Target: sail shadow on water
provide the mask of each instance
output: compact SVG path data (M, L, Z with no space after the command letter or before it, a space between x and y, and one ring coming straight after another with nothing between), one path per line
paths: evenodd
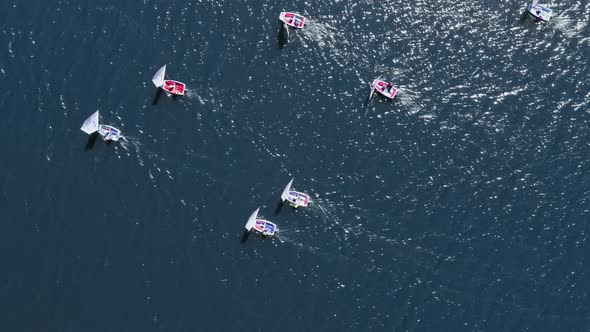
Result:
M277 203L277 205L274 212L275 216L279 215L281 211L284 204L284 202L283 201L279 199Z
M85 151L91 151L94 146L98 138L99 134L96 132L88 136L88 138L85 147Z
M163 90L159 88L157 88L156 92L152 101L152 105L156 105L158 102L162 94Z
M363 110L365 110L369 105L371 98L371 96L367 96L363 104Z
M374 88L371 84L371 93L366 97L364 102L363 105L362 110L365 112L370 104L370 100L371 101L374 89Z
M279 29L277 39L279 49L281 49L287 44L289 35L289 31L287 26L283 23L282 23L280 24L279 25Z
M245 243L248 239L250 235L250 232L248 230L244 230L244 231L241 237L241 243Z

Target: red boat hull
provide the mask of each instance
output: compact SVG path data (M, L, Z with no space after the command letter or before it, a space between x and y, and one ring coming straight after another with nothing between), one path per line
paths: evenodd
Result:
M165 79L164 84L162 87L165 91L175 95L183 95L185 94L186 86L185 84L177 81L171 80L166 80Z

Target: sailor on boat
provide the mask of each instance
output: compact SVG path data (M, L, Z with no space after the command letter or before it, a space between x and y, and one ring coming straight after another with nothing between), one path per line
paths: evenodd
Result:
M385 90L388 92L391 92L391 88L393 88L393 84L392 83L388 83Z

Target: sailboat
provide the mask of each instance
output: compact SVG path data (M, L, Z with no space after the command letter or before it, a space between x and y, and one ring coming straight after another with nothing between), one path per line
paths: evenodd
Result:
M288 201L292 207L296 208L300 207L305 207L309 205L310 196L307 194L293 190L291 189L294 178L289 181L289 182L284 189L281 195L281 199L283 202Z
M122 138L125 139L121 132L118 128L112 126L99 124L99 111L97 111L90 116L90 117L86 119L81 128L81 130L90 135L97 131L102 137L104 141L117 141Z
M535 19L546 22L550 20L552 16L552 10L548 8L544 5L538 3L539 0L533 0L531 4L528 7L528 11Z
M261 219L258 219L258 213L260 208L257 208L252 214L249 218L245 226L246 231L249 232L253 230L260 233L264 236L271 236L278 232L278 227L273 223L269 221Z
M382 95L389 99L393 99L396 95L398 90L394 87L392 83L389 83L384 81L379 78L374 80L371 84L371 93L370 91L369 99L371 98L375 90L376 91L377 91Z
M279 20L286 24L286 25L294 28L301 29L303 28L306 22L306 18L303 16L299 14L292 12L281 12L279 16Z
M159 69L153 77L152 81L156 87L160 87L165 91L174 95L184 95L186 88L186 84L178 81L172 80L166 80L165 77L166 69L166 65L165 65Z

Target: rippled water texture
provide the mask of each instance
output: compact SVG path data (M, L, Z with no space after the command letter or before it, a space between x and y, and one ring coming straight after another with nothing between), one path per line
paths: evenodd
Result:
M5 84L0 94L0 146L4 154L0 162L0 249L3 265L0 281L0 331L582 331L590 329L588 252L589 188L590 4L586 1L549 2L556 16L547 24L535 22L524 14L526 3L514 1L309 1L305 2L241 1L5 1L0 4L0 76ZM119 126L130 141L118 145L90 140L79 128L85 118L99 109L104 123ZM245 220L260 205L262 216L277 223L282 232L273 240L252 236L244 244L240 240ZM150 79L161 65L167 64L167 77L187 83L187 96L176 98L157 93ZM277 205L280 191L292 176L296 188L312 195L310 208L295 210ZM284 10L298 11L309 19L304 29L281 34L277 15ZM370 82L379 76L400 88L393 102L377 96L367 101Z

